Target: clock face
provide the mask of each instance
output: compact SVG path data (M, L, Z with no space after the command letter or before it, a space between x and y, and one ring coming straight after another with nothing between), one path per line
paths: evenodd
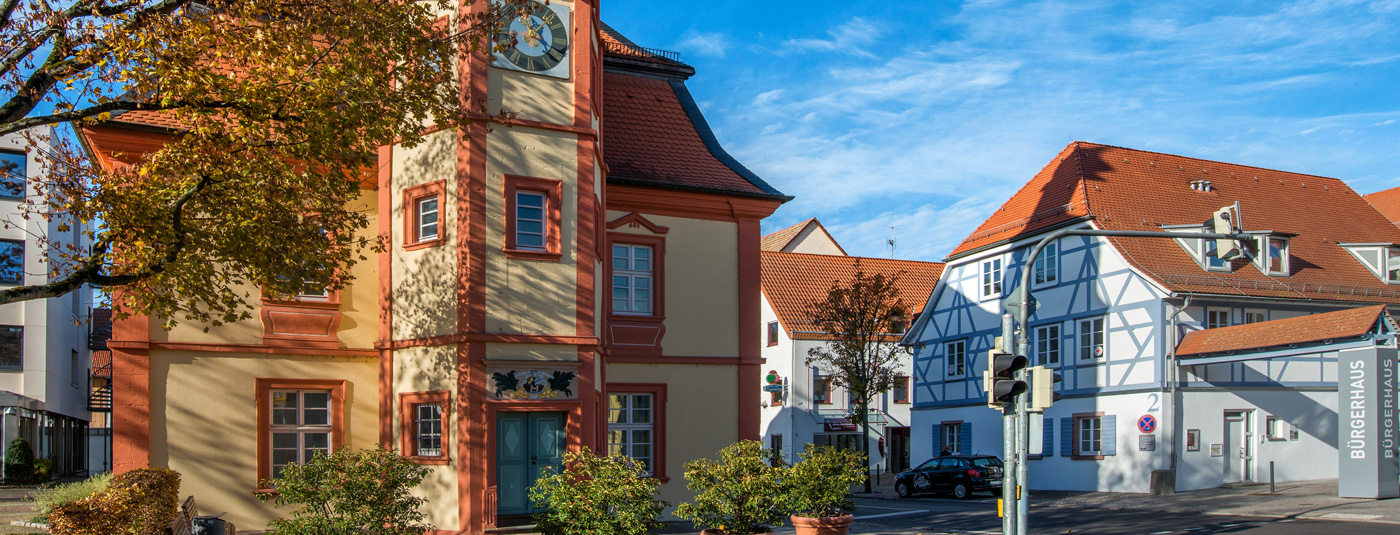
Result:
M496 42L505 49L495 53L497 66L568 78L569 33L568 7L545 4L541 2L531 2L525 12L509 20Z

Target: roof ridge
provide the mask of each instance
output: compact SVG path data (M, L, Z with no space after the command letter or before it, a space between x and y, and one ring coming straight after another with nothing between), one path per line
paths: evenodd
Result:
M898 262L922 264L931 264L946 265L946 263L941 261L898 259L844 255L836 255L817 253L810 253L766 250L759 252L763 255L789 255L798 256L819 257L825 259L838 259L855 261L870 260L884 262Z
M1252 165L1228 162L1160 152L1086 141L1074 141L1075 144L1083 143L1096 146L1130 151L1134 152L1158 155L1168 157L1179 158L1222 165L1240 167L1287 174L1330 180L1345 184L1344 180L1334 177L1289 171Z

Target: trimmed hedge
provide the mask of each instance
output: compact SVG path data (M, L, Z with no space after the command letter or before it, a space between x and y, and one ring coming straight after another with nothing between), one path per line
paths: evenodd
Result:
M105 535L118 534L141 535L162 535L178 510L179 473L165 468L148 468L134 470L116 475L106 489L87 498L56 507L49 515L51 533L55 535Z
M24 438L15 438L9 444L5 452L5 473L6 481L10 483L29 483L33 475L35 459L30 444Z

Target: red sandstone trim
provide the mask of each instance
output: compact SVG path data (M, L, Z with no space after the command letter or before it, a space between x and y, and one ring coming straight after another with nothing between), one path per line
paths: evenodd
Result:
M504 175L505 217L505 253L508 258L553 261L559 261L562 255L562 181L549 179L511 175ZM516 193L522 190L545 194L545 250L521 249L516 242Z
M606 229L613 230L626 226L633 228L644 228L654 234L663 235L669 233L669 227L662 226L654 223L638 213L632 212L608 223Z
M607 209L677 217L721 221L738 221L743 218L757 220L772 214L782 203L776 201L677 191L614 184L608 186Z
M327 389L331 391L331 445L332 451L342 448L344 444L346 389L346 381L333 379L273 378L255 378L255 394L257 461L257 480L253 488L264 489L263 481L271 478L271 404L270 391L277 389Z
M667 391L668 385L664 383L608 383L602 399L606 400L607 395L628 393L649 394L654 395L653 418L654 435L653 440L653 477L664 482L670 479L667 475L666 454L665 456L668 435L666 426L667 418Z
M403 246L405 251L419 250L425 248L439 246L445 243L447 206L445 202L445 180L437 181L405 189L402 194ZM419 215L418 210L418 202L424 199L434 197L438 200L438 233L436 238L424 240L419 236L420 228L418 224ZM392 218L392 213L386 213L381 217ZM387 192L385 188L380 192Z
M379 149L377 159L379 174L377 205L377 218L379 243L385 247L378 255L378 341L382 342L392 340L392 264L393 258L392 243L392 198L389 193L392 189L392 146L384 146ZM379 354L378 398L379 402L378 414L379 438L380 445L387 448L392 446L393 351L381 350ZM446 234L441 231L441 222L446 220L441 216L446 210L445 204L440 201L440 235Z
M507 343L516 344L573 345L588 347L593 347L599 344L599 339L595 337L493 333L459 333L455 334L420 338L396 340L389 343L378 343L377 347L384 349L399 349L413 347L435 346L471 342Z
M451 426L451 393L445 391L411 392L399 393L400 437L400 451L403 456L421 465L446 465L451 463L450 448ZM437 456L416 456L416 446L417 430L414 426L414 409L417 404L437 403L441 408L442 433L441 440L441 454Z
M741 359L758 359L761 354L761 333L754 327L761 323L761 264L760 255L761 233L758 219L741 219L738 224L739 308L737 317L739 337L739 355ZM737 382L738 400L738 435L741 440L755 440L760 438L760 389L755 387L760 384L761 371L759 365L754 363L743 363L739 365Z

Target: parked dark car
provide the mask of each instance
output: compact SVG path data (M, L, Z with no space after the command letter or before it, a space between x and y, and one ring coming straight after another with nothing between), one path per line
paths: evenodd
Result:
M918 493L950 493L958 499L966 499L974 492L1000 492L1003 475L1003 464L999 458L991 456L959 456L955 455L933 458L912 469L899 473L896 479L895 489L900 498L906 498Z

